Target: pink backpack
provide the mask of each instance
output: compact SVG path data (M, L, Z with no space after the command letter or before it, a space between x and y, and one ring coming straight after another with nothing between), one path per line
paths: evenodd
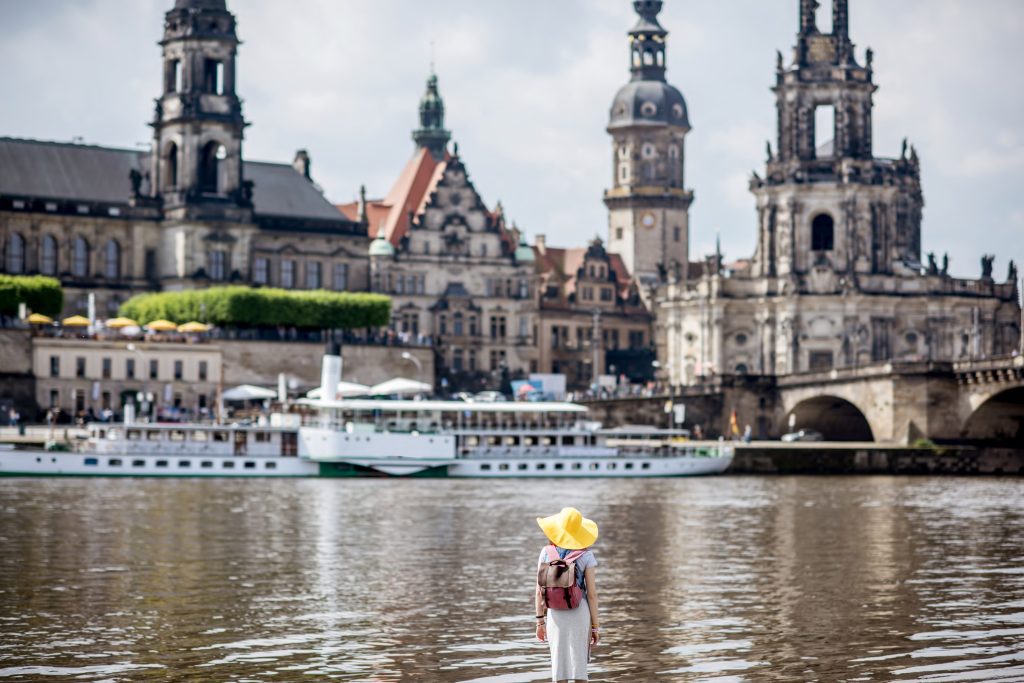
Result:
M549 562L540 565L538 572L538 584L542 593L544 604L548 609L575 609L583 601L583 589L577 585L576 577L575 562L587 551L583 550L575 550L568 553L564 559L560 558L555 545L549 545L544 548Z

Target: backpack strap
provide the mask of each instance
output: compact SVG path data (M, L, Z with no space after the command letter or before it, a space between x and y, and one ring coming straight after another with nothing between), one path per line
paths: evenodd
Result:
M573 562L583 556L587 551L587 549L581 549L569 552L564 559L567 562Z
M548 562L553 562L560 559L557 550L556 546L554 544L550 544L545 547L546 558Z

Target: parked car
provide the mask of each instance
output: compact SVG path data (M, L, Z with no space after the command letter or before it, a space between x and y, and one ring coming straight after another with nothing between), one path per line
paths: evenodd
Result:
M798 430L798 431L785 434L781 437L781 441L786 442L815 442L824 441L824 437L822 433L814 430Z
M482 391L475 394L474 399L479 402L496 402L505 401L506 397L501 392L495 391Z

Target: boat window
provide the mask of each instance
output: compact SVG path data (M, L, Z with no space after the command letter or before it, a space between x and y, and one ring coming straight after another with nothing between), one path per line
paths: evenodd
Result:
M282 432L280 443L282 456L297 456L298 446L297 433L293 432Z
M508 463L502 463L500 464L499 465L499 470L506 471L510 468L509 467Z
M626 462L628 463L624 463L624 468L628 470L629 469L633 469L634 465L634 463L630 462Z
M171 441L185 441L185 432L182 430L171 430L169 437Z
M524 436L523 441L524 445L529 446L535 446L537 443L537 436Z
M617 463L612 462L608 462L606 466L607 469L613 470L617 468Z
M555 437L549 436L543 436L542 439L542 444L545 446L552 446L555 442Z
M572 436L563 436L562 439L562 445L573 445L574 443L574 437Z
M200 442L204 442L208 440L208 435L206 431L202 430L197 430L193 432L191 437L192 441Z
M270 434L266 432L255 432L255 441L261 443L270 441Z
M87 465L97 465L98 463L98 458L93 457L89 457L84 459L84 464Z
M474 447L479 445L479 436L468 436L465 441L466 445L470 447Z
M179 460L177 465L181 468L187 468L191 466L191 462L188 460Z
M223 468L228 469L234 468L235 463L232 461L225 461L221 464Z
M228 438L227 432L223 431L214 431L212 433L213 441L218 442L227 442Z
M580 470L582 467L582 463L576 462L572 464L572 469L576 470Z
M498 445L500 442L500 437L496 436L488 436L487 439L487 444L492 446L494 445Z
M553 468L556 470L563 470L564 468L564 463L554 463Z
M157 441L161 440L162 435L160 431L155 429L147 431L146 436L147 440L153 441Z
M504 438L505 445L509 446L513 446L518 444L518 437L512 436L508 436Z
M646 462L645 462L641 464L641 469L649 469L650 467L650 463Z
M137 430L129 430L127 433L127 439L132 441L141 439L141 432Z
M122 464L122 460L117 458L112 458L108 459L108 465L113 466L121 466Z
M158 467L167 467L168 465L168 461L166 460L157 460L155 464L157 468Z
M200 467L203 468L212 468L213 466L213 462L211 461L202 461Z
M243 466L247 469L253 469L256 467L256 463L252 461L246 461Z
M518 470L527 470L528 468L528 464L526 463L519 463L517 467Z
M487 463L484 463L479 466L480 471L490 471L491 469L491 464Z
M536 463L535 468L537 470L545 470L546 468L546 463L542 462L538 462L540 463Z
M266 463L265 461L265 469L270 470L276 469L276 462L271 461L267 461Z
M139 459L137 459L132 461L132 466L135 467L144 467L146 463L145 464L145 460Z
M590 462L592 463L589 463L589 469L592 470L596 470L599 468L599 464L594 462Z

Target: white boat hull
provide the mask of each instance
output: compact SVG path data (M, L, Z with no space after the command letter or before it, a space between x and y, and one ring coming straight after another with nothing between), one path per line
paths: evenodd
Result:
M0 451L0 474L27 476L123 476L146 477L299 477L319 476L319 465L296 457L264 457L185 455L160 455L129 453L110 455L48 451Z

